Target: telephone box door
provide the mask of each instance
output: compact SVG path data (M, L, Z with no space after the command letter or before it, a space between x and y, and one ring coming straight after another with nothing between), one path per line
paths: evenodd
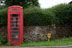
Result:
M10 6L8 9L8 43L10 43L14 45L18 45L22 43L23 43L23 8L20 6Z

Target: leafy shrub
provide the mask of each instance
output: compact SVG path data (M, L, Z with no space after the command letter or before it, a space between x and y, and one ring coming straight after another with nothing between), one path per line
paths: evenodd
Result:
M0 24L7 24L7 8L3 9L1 9L0 12Z
M5 37L1 37L0 40L0 45L3 45L7 43L7 38Z
M0 43L0 47L2 45L1 41Z
M56 24L70 24L72 21L72 6L68 4L60 4L58 5L57 5L51 8L51 11L55 13L56 17L55 16L56 22L55 20Z
M6 46L12 46L12 44L11 43L7 43Z
M30 25L48 25L53 23L54 22L54 18L55 14L52 12L38 8L28 8L24 10L24 22L25 26Z

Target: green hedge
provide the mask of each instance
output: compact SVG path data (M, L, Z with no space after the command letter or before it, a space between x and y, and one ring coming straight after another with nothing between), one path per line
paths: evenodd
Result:
M27 25L48 25L54 23L54 18L55 14L53 12L45 10L38 8L28 8L24 10L24 24Z
M7 42L7 38L5 37L1 37L0 40L0 46L6 44Z
M51 10L51 11L55 13L56 16L55 17L56 21L54 22L57 24L72 24L71 21L72 23L72 5L68 4L60 4L55 6L49 9Z
M0 24L7 24L7 8L3 9L0 9Z
M58 24L71 24L72 20L72 5L66 4L59 4L61 5L57 5L51 8L46 9L42 9L37 7L32 7L24 9L24 25L26 26L39 25L45 25L43 26L55 23ZM0 24L7 24L7 8L0 10Z

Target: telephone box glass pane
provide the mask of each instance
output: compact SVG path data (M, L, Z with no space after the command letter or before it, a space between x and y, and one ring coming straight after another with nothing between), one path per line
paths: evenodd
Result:
M16 18L11 19L14 20L16 20Z
M16 17L20 16L18 15L20 14L11 14L11 16Z
M12 32L12 34L18 34L20 32Z
M12 35L12 37L18 38L18 35Z
M18 23L18 21L12 21L12 23Z
M18 18L11 18L11 20L14 20L12 21L17 20L18 20Z
M18 27L20 25L14 25L13 23L12 27Z
M18 28L12 28L12 30L18 30Z
M20 39L16 38L12 38L12 41L18 41Z
M21 11L18 9L12 9L9 11Z
M19 36L17 35L12 35L12 40L14 41L18 41Z

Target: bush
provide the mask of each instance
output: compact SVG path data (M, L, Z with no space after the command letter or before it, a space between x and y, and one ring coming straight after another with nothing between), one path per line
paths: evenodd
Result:
M5 37L1 37L0 40L0 45L3 45L7 43L7 38Z
M55 20L56 24L71 24L72 20L72 6L68 4L60 4L58 5L57 5L51 8L51 11L55 13L56 17L55 16L56 22Z
M0 12L0 24L7 24L7 8L3 9L1 9Z
M0 47L2 45L1 41L0 43Z
M34 25L48 25L53 23L54 22L54 18L55 14L53 12L45 10L38 8L28 8L24 10L24 24L25 26Z

